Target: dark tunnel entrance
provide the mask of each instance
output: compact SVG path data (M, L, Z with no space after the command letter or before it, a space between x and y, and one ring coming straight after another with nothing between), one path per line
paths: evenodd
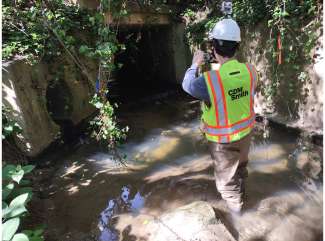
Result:
M115 63L123 65L114 73L114 81L109 83L109 89L113 90L112 96L118 96L118 99L124 102L154 95L175 88L177 84L175 79L174 64L172 45L172 31L170 26L151 26L153 27L132 28L122 29L118 36L119 41L126 44L126 50L122 53L116 56Z
M49 84L47 88L46 94L46 98L47 102L46 103L49 114L54 122L60 126L61 130L60 129L62 139L66 142L70 143L74 140L78 132L74 127L74 125L71 119L71 114L73 110L72 101L73 101L73 97L66 82L61 78L55 77Z

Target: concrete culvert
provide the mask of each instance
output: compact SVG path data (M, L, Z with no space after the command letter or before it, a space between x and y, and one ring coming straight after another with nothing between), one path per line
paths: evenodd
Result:
M124 100L128 100L132 98L136 99L142 96L148 96L156 94L169 89L175 88L176 83L174 71L174 62L172 49L172 30L170 25L165 26L133 27L125 28L121 30L118 38L120 42L126 43L126 50L123 52L117 55L115 61L122 66L114 72L114 77L115 81L108 84L112 96L114 97L119 96L119 99Z

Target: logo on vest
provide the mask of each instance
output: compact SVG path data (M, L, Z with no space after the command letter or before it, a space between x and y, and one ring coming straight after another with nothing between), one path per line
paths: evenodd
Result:
M248 91L243 89L243 87L238 88L232 89L228 91L228 95L231 96L231 100L235 100L248 95Z

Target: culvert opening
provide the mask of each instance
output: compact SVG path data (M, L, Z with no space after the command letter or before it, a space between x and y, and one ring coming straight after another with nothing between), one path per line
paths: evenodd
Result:
M68 86L64 80L58 78L54 78L49 84L47 88L46 95L46 99L47 109L53 121L60 126L61 130L61 137L65 142L69 142L73 140L75 136L74 126L71 118L71 114L73 109L72 104L72 96L69 90Z
M132 28L125 28L121 30L118 36L119 41L126 44L126 50L122 53L116 56L116 64L120 64L123 66L115 71L113 81L108 84L112 94L111 96L116 97L123 102L136 99L143 98L174 89L176 85L172 47L171 28L170 26L150 26L152 27Z
M72 96L66 83L61 79L54 78L56 79L52 80L48 86L46 93L47 104L47 108L49 112L50 115L55 122L59 122L62 120L70 119L72 108Z

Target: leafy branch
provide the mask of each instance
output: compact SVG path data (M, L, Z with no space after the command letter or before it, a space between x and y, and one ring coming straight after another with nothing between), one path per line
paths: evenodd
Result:
M2 235L2 241L44 241L42 234L44 229L30 230L24 230L17 233L21 228L21 221L26 215L28 211L26 207L28 203L32 198L32 188L28 186L31 183L27 180L24 180L23 177L34 169L34 165L28 165L24 166L18 165L6 165L2 170L2 226L3 230Z

